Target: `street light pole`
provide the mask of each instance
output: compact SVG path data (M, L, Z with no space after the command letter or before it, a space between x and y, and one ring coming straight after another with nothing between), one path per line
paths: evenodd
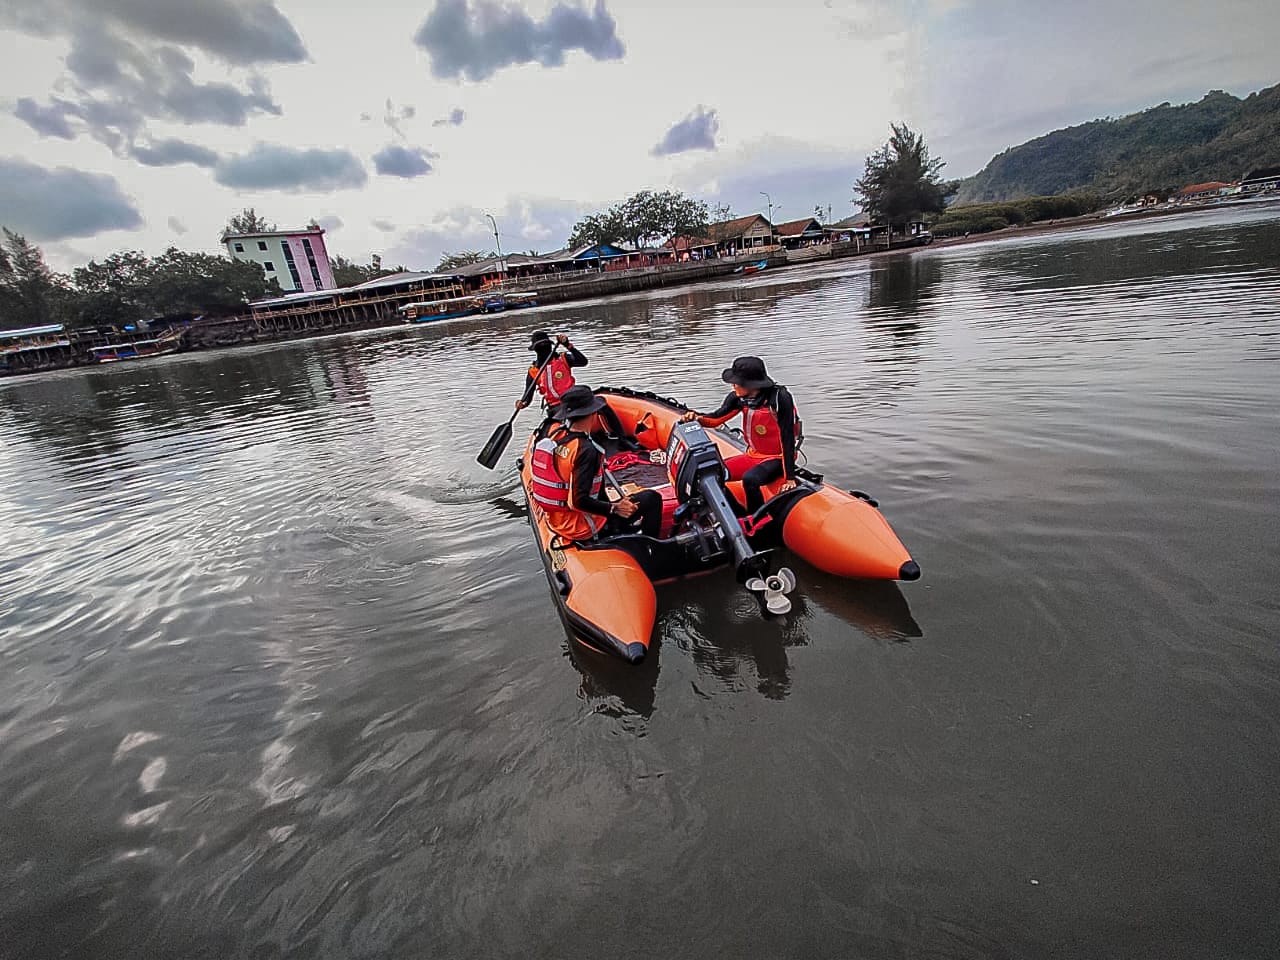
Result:
M768 208L768 218L771 226L772 226L773 212L773 207L770 195L764 191L760 191L760 194L766 197Z
M506 271L500 243L498 228L495 220L492 215L484 214L490 221L493 228L493 234L495 238L496 251L499 259L499 268L504 283L506 278Z
M759 191L761 195L765 196L768 204L768 220L770 227L770 246L772 246L773 234L773 207L770 195L764 191Z

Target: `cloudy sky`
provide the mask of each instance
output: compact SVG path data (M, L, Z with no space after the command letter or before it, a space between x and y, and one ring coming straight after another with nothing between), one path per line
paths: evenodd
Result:
M519 0L0 0L0 222L39 243L60 270L119 249L214 249L226 217L248 205L285 227L316 218L329 229L330 250L363 262L373 253L414 268L431 268L444 251L493 247L486 212L498 219L504 251L556 249L577 217L645 188L675 187L743 213L765 210L767 191L779 221L809 215L820 204L838 218L853 213L850 185L893 121L903 120L924 133L951 177L972 174L1001 149L1058 127L1161 103L1194 100L1215 87L1241 96L1280 81L1280 5L1271 0L1127 0Z

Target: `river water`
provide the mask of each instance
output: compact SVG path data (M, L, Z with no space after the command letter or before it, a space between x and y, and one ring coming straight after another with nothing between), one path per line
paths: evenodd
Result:
M1280 941L1280 452L1280 210L1258 207L828 264L603 302L5 381L0 390L0 957L20 957L1082 957L1271 957ZM801 404L811 468L873 495L925 572L913 585L842 583L798 562L794 612L769 623L727 575L662 589L655 651L639 669L581 652L567 641L534 550L512 465L486 473L473 457L519 393L528 336L535 329L568 330L591 359L588 383L643 385L709 409L725 392L718 373L735 354L759 353Z

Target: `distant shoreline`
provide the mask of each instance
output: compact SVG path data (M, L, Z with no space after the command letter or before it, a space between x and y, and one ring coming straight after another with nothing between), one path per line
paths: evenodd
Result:
M769 272L830 264L834 260L866 257L873 261L880 258L916 254L932 249L944 249L1078 229L1099 227L1155 218L1180 217L1211 211L1238 209L1245 206L1280 207L1280 195L1257 200L1214 203L1186 207L1140 210L1112 216L1097 213L1014 226L963 237L935 238L928 244L907 244L892 250L847 250L837 256L829 255L792 263L770 259ZM664 275L652 274L613 278L606 290L594 284L562 290L551 288L540 291L547 305L573 302L582 299L606 299L664 287L691 285L732 276L730 262L721 269L718 261L710 261L701 267ZM373 329L393 329L403 325L388 315L367 323L282 331L259 331L250 317L237 316L226 320L220 324L243 327L244 331L230 331L225 340L212 340L214 327L199 332L204 342L186 342L182 352L203 352L259 343L282 342L361 332ZM70 368L97 368L97 364L89 362L83 357L64 356L61 361L23 369L0 369L0 379Z
M961 237L935 238L929 246L933 248L943 247L948 248L982 242L1075 229L1082 227L1100 226L1166 217L1177 217L1206 212L1235 209L1247 206L1280 205L1280 195L1259 200L1241 201L1231 201L1173 208L1158 208L1139 210L1113 216L1102 213L1094 213L1068 218L1061 218L1021 225L1011 225L997 230Z

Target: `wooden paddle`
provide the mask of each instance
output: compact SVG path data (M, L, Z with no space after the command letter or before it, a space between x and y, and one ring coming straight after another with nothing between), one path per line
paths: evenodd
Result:
M521 408L517 407L507 422L498 426L484 446L477 457L477 462L488 469L493 469L512 437L512 425ZM555 355L554 345L547 358L540 366L534 378L535 382Z

